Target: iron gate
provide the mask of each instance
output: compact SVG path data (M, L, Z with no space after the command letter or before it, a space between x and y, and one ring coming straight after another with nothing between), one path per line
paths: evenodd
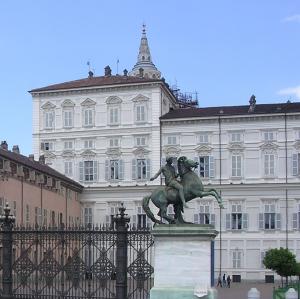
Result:
M151 259L153 240L149 230L129 228L129 217L126 216L124 207L120 207L120 213L116 215L112 226L94 227L50 228L21 228L13 227L13 217L9 215L10 211L6 206L4 216L1 216L2 227L0 245L2 256L0 271L2 285L0 289L1 298L58 298L62 299L73 298L114 299L146 299L152 286L153 268L150 263Z

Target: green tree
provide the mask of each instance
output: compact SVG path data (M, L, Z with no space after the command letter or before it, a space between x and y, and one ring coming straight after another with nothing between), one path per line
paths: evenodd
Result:
M298 269L297 268L297 264L295 255L287 249L285 248L274 248L276 249L271 249L267 251L264 259L263 262L266 268L270 269L274 271L279 275L286 278L286 286L288 282L288 277L295 274Z

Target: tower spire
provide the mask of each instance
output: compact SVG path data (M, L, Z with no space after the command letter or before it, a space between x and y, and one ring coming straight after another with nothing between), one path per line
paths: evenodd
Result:
M146 78L160 78L161 74L152 61L150 50L148 43L146 32L146 26L143 22L142 29L142 35L140 43L139 52L137 60L137 62L130 73L128 74L131 76L142 76Z

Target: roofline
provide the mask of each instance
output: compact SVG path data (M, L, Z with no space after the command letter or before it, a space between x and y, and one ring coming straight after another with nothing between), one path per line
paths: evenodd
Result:
M202 116L181 117L168 118L164 119L162 118L163 116L160 117L161 122L173 121L177 121L189 120L193 119L194 120L206 119L223 118L237 118L244 117L242 118L250 117L265 116L263 117L270 116L283 116L287 114L289 114L300 115L300 112L286 112L282 113L273 113L265 114L267 113L258 114L260 113L255 114L251 113L252 114L243 114L225 115L221 114L212 116L206 116L200 117Z
M45 90L39 90L43 88L41 88L33 89L27 92L31 94L40 93L51 93L60 92L75 91L85 89L83 90L89 89L87 90L98 89L116 87L121 87L125 85L134 85L132 86L139 85L144 85L154 83L162 83L164 82L160 79L154 80L152 79L153 81L140 82L130 83L113 84L103 85L99 85L74 88L57 89Z

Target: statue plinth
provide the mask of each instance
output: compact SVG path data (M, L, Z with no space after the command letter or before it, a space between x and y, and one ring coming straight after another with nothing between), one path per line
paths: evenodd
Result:
M153 228L152 233L154 237L154 285L150 292L150 299L194 299L201 298L205 299L212 298L216 298L216 291L211 288L213 273L213 249L212 242L219 233L210 225L184 224L176 225L157 225Z

